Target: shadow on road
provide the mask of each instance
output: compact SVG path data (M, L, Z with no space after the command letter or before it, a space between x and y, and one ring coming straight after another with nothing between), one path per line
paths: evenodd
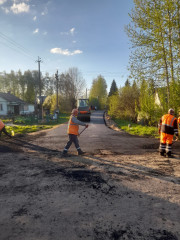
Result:
M24 152L23 148L24 149L28 149L32 151L35 151L40 152L46 154L47 152L50 153L60 153L60 151L51 149L49 148L40 146L29 142L25 140L23 140L19 138L14 138L13 141L4 140L2 144L0 146L0 152Z

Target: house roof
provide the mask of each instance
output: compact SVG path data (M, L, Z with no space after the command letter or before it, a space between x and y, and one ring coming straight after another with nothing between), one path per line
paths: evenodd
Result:
M10 93L4 93L0 92L0 97L4 99L9 102L24 103L24 101L15 96Z

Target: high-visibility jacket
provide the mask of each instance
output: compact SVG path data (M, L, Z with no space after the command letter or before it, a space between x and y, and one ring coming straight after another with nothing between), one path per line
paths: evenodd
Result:
M72 119L73 115L72 114L69 120L67 133L69 134L78 135L79 125L78 124L73 122Z
M178 135L178 129L177 118L170 114L165 114L165 116L164 114L160 120L159 127L160 125L160 132L163 133L170 135L174 135L174 134Z
M5 124L0 120L0 131L4 128Z

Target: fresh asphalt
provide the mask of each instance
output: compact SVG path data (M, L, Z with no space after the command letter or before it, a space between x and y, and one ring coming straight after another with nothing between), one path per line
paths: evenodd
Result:
M133 148L135 152L138 151L138 153L146 148L145 146L150 145L148 144L154 143L154 139L150 139L132 136L122 131L116 131L106 126L104 118L104 111L94 111L91 115L91 120L87 124L90 126L80 135L79 140L80 146L82 150L89 154L133 154ZM35 148L43 149L45 151L53 151L62 152L62 151L68 140L67 129L68 123L66 123L58 126L41 134L30 142ZM76 154L76 150L73 144L69 149L69 153ZM80 132L85 128L81 125L78 132ZM152 147L147 147L148 150Z

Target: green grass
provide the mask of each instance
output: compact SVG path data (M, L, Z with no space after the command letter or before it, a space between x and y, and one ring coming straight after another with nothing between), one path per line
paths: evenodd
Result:
M158 128L157 127L141 126L143 125L133 123L129 121L117 119L113 119L119 128L129 133L129 134L141 136L152 137L158 138L159 136L158 132ZM131 125L130 127L128 126L129 124Z
M46 121L47 119L42 120L44 121L39 121L39 123L34 124L34 122L32 118L22 117L17 117L15 120L15 124L14 126L10 126L6 125L6 128L9 133L12 131L14 131L15 135L18 134L25 134L33 132L35 132L46 129L49 129L56 125L61 124L62 124L68 121L69 119L70 114L66 113L62 114L61 113L58 119L59 120L50 120ZM3 133L2 137L4 135Z
M40 125L42 126L38 125L28 125L24 126L16 125L14 126L6 126L7 131L9 132L14 131L15 134L24 134L38 131L51 128L54 126Z

